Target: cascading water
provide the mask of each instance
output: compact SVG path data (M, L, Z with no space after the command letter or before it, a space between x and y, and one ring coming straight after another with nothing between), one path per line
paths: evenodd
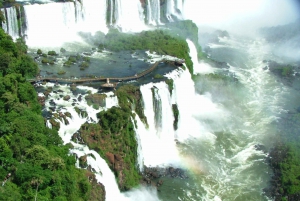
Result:
M2 22L2 25L1 25L3 29L6 33L8 32L7 28L7 24L6 13L4 8L2 8L1 11L2 12L5 19L5 22Z
M74 30L75 22L75 10L74 3L70 2L63 3L36 4L32 5L25 5L24 8L26 14L27 22L27 27L26 36L27 34L26 42L29 46L33 47L46 46L52 47L53 46L61 46L64 42L71 41L75 39L76 30Z
M74 95L70 90L69 86L65 85L56 85L48 83L45 87L49 87L53 88L53 92L50 93L45 104L45 110L50 110L55 104L55 113L63 114L67 112L71 114L71 117L66 117L68 124L62 120L56 119L60 124L59 134L65 144L72 143L73 147L70 151L71 154L75 154L79 157L87 155L87 163L93 168L97 181L102 183L105 187L106 196L106 201L122 200L123 201L130 201L134 200L139 201L156 201L158 200L156 192L153 189L139 188L133 190L125 193L121 193L116 182L115 176L107 164L105 160L101 158L99 154L94 150L90 150L87 146L71 141L72 135L80 129L81 125L87 122L93 122L98 121L96 114L102 110L105 110L114 106L118 106L118 102L117 97L114 96L112 92L106 94L105 107L97 110L92 107L88 106L84 98L88 91L92 93L97 93L96 89L90 87L78 86L76 87L83 93L81 94ZM79 109L86 112L88 116L82 116L75 110L75 106ZM47 120L46 125L50 128L52 127L51 123ZM64 96L70 96L70 100L64 100ZM43 96L41 93L39 96Z
M23 23L20 19L20 25L17 27L21 27L19 29L21 37L22 36L24 36ZM21 7L18 7L18 11L20 16L22 15L21 11Z
M269 138L272 133L272 122L277 120L277 116L282 112L282 102L286 89L278 83L268 73L263 71L262 61L265 55L260 48L264 45L257 41L253 42L249 41L240 42L234 39L225 39L223 46L216 46L216 50L228 52L228 48L238 47L233 51L249 51L236 61L234 56L238 53L233 52L231 57L226 54L226 59L236 64L230 67L229 71L238 78L239 82L231 81L226 84L221 80L213 80L206 78L205 74L213 72L222 73L222 69L213 68L207 64L198 61L196 48L192 42L188 40L191 56L193 60L196 74L196 83L192 79L188 70L177 69L165 76L174 79L174 88L171 96L165 83L150 83L140 87L144 103L144 113L147 118L148 126L147 128L136 115L137 126L136 131L141 148L139 149L143 164L147 166L154 166L165 167L169 165L187 168L191 174L189 180L178 183L172 181L161 187L160 198L164 200L172 200L176 199L185 200L268 200L262 193L262 189L267 185L268 177L268 166L263 162L266 155L263 151L256 148L258 144L270 144ZM173 104L177 104L179 112L178 128L175 132L171 126L175 118L167 112L173 113L170 108ZM168 192L177 188L177 193L172 197ZM163 98L166 94L170 98ZM164 126L169 128L163 131ZM176 139L179 143L174 143Z
M160 0L147 0L147 16L148 24L157 25L161 24L160 19Z
M144 125L136 114L136 125L135 129L139 146L139 168L143 170L143 165L150 166L174 166L185 167L190 173L190 179L182 182L169 182L162 186L160 197L165 200L267 200L261 193L269 178L267 166L264 162L265 152L257 149L256 145L272 141L272 122L276 121L282 110L287 89L279 83L263 69L263 65L261 61L265 58L262 41L237 40L234 37L222 40L220 44L211 44L212 58L219 59L230 64L228 71L235 75L238 82L206 77L206 73L216 72L223 74L222 70L213 68L197 59L197 51L194 44L189 40L190 54L194 64L195 82L187 70L178 69L165 76L174 79L174 88L171 96L168 86L164 82L156 83L150 83L140 87L144 103L144 113L147 118L148 126ZM60 45L64 42L76 39L76 32L81 31L94 32L98 30L105 32L106 28L106 1L85 1L81 2L52 3L41 5L28 5L24 6L27 19L27 44L32 46L41 44L45 46ZM73 142L74 148L70 152L79 155L93 154L95 158L88 156L88 163L95 169L98 181L104 183L107 193L107 200L158 200L156 193L142 188L125 193L120 193L112 173L102 158L95 152L82 145ZM111 21L116 18L116 25L124 31L136 31L144 28L143 11L139 0L115 0L111 12ZM69 125L60 120L61 127L59 133L65 143L70 142L71 137L83 123L97 121L96 113L100 111L88 106L85 102L78 103L78 107L88 112L88 117L82 117L74 109L71 101L65 101L56 94L50 93L56 105L61 112L69 111L73 118L67 118ZM180 18L184 5L182 0L166 0L167 16L172 22L174 16ZM151 23L159 23L159 5L157 0L148 0L148 18ZM7 31L11 30L16 10L12 8L7 8ZM178 129L174 131L173 126L174 116L172 110L172 104L177 104L179 112ZM117 105L117 98L109 94L106 103L106 108ZM67 86L59 86L66 92L62 95L71 95L71 99L78 100L78 96L74 96L69 90ZM51 107L49 101L45 107ZM85 92L92 89L81 89ZM185 0L192 4L194 1ZM48 120L46 125L51 126Z
M108 30L106 24L106 11L107 5L106 0L83 0L82 3L83 18L82 23L77 24L78 30L78 31L87 32L91 32L93 35L96 31L100 31L107 34Z
M212 67L208 64L204 62L200 62L198 61L197 50L194 44L191 40L187 39L186 41L187 41L189 47L190 53L191 58L193 63L193 72L194 74L213 73L214 71Z
M7 16L6 21L7 19L7 26L8 24L7 33L11 36L12 36L13 39L15 39L19 37L18 21L17 18L17 11L15 7L8 7L10 8L6 8Z
M113 15L115 11L114 6L114 0L110 0L110 24L112 27L113 23L113 19L114 15Z
M173 17L171 16L174 16L179 19L182 19L183 5L183 1L181 0L167 0L166 11L166 15L167 19L171 22L174 21Z
M93 34L97 31L101 31L107 33L108 30L106 26L106 0L93 0L91 1L83 1L80 3L67 2L63 3L57 3L26 5L24 7L27 20L27 39L26 41L29 46L35 46L37 47L42 45L47 47L58 46L62 46L62 43L74 41L82 41L77 34L79 32L89 32Z
M180 162L178 155L177 148L176 150L175 133L173 127L174 115L173 117L172 104L170 94L168 87L164 82L159 83L150 83L146 85L141 86L141 92L143 97L144 107L144 113L147 118L148 126L147 128L136 115L137 124L136 133L139 137L142 150L141 154L143 159L144 165L153 167L157 166L178 165ZM154 105L160 105L160 110L155 110ZM154 96L153 91L154 90L156 91Z
M144 18L143 9L139 0L134 0L130 1L124 0L115 0L115 18L116 22L115 25L120 28L124 32L131 32L129 31L135 32L144 30L146 27L144 22Z

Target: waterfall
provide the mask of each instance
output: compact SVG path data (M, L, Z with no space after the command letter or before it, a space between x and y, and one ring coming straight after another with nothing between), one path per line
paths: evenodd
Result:
M136 132L138 132L138 129L133 118L131 118L131 120L133 124L135 132L135 137L137 144L137 161L138 165L137 163L140 172L143 172L144 168L144 160L143 151L140 135ZM143 124L140 120L139 118L137 119L141 122L137 123L142 126L143 126ZM133 110L132 112L137 116L138 116Z
M81 4L77 2L75 4L72 2L56 3L25 5L24 7L27 19L27 44L30 46L40 46L41 43L45 46L62 46L63 42L77 41L81 41L80 37L76 34L79 32L91 32L93 35L96 31L100 31L107 33L108 30L106 26L106 0L83 0Z
M10 8L6 8L7 14L7 19L6 17L7 22L6 23L8 26L7 33L11 36L12 36L13 39L17 39L19 36L18 22L17 17L17 11L15 7L8 7Z
M5 21L6 22L2 22L2 25L1 25L3 29L6 33L8 32L7 27L7 22L6 13L4 8L2 8L1 11L3 14Z
M114 106L118 106L118 99L114 94L113 92L109 92L108 94L107 92L107 97L105 101L106 105L106 108L110 108Z
M166 11L166 16L169 21L172 22L174 21L173 16L174 16L179 19L182 19L183 5L183 0L167 0Z
M105 101L106 106L97 110L87 104L84 97L89 93L86 92L97 93L98 90L90 87L82 86L77 86L78 89L84 93L75 95L71 91L68 85L55 85L52 83L48 83L44 88L51 87L56 91L61 91L58 93L51 92L45 103L46 110L49 110L51 99L55 104L57 109L54 113L60 112L62 113L69 112L72 118L66 117L69 123L70 124L65 124L63 120L56 119L60 124L59 134L65 144L72 143L73 147L70 151L70 154L75 154L79 157L87 155L87 164L91 166L98 182L100 182L104 185L106 194L106 201L112 201L116 200L129 201L137 200L142 201L158 201L157 193L154 189L150 188L139 187L125 193L121 193L118 187L115 176L104 159L95 151L88 148L88 146L76 143L71 140L72 135L80 129L81 125L90 119L97 120L97 113L103 110L106 110L114 106L118 106L118 102L117 97L113 95L113 92L106 93L107 97ZM79 114L78 114L73 105L75 99L76 108L87 112L88 117L83 117ZM67 95L71 96L68 101L61 98ZM46 125L51 129L51 124L47 120ZM39 96L43 96L43 94L39 92Z
M211 112L220 116L224 115L224 111L217 105L212 102L209 94L201 95L196 95L194 83L188 70L177 69L165 76L174 79L174 88L171 95L168 86L165 82L147 84L140 87L143 99L144 114L147 117L148 127L144 125L137 115L136 116L137 125L136 132L138 136L138 140L141 145L140 153L143 164L147 166L168 166L166 165L182 166L182 162L177 150L176 143L177 140L184 141L192 137L203 138L210 140L214 140L214 135L209 132L201 122L195 117L200 116L214 119L216 117L209 114ZM179 112L178 129L175 132L173 127L174 117L172 109L172 104L177 104Z
M27 33L26 31L27 39L26 41L29 46L36 46L38 47L42 45L47 46L61 46L64 42L73 41L75 37L75 32L74 28L75 24L75 8L74 3L70 2L66 2L64 3L53 3L43 4L25 5L24 8L27 19Z
M184 0L176 0L175 5L177 10L181 12L182 15L184 4Z
M154 25L161 24L160 19L160 0L147 0L147 14L148 24L150 24Z
M82 4L78 1L73 2L75 3L75 11L76 23L78 23L78 24L83 22L84 20L84 18L82 8Z
M68 101L63 100L59 95L61 94L49 93L50 99L54 100L57 106L61 107L60 112L68 112L71 114L71 118L67 118L70 124L66 125L62 121L56 120L60 122L59 136L64 140L64 144L71 142L71 138L74 133L89 119L97 119L96 115L99 111L104 109L108 109L108 107L102 108L96 111L93 107L88 106L84 98L85 95L82 95L83 97L81 101L76 101L78 109L79 108L87 111L88 117L82 117L77 113L72 105L73 99L78 100L79 95L74 96L67 85L52 86L54 84L47 84L53 87L58 87L62 91L63 95L70 95L71 99ZM89 149L86 145L82 145L72 142L74 148L70 150L70 153L75 153L79 157L86 155L88 155L87 159L87 163L92 166L95 171L97 181L102 183L105 187L107 201L112 200L124 200L124 196L120 192L113 173L109 168L104 159L101 158L99 154L95 151ZM88 87L78 86L81 90L88 91L96 92L96 90ZM48 101L45 106L48 108L50 103ZM89 155L92 154L96 159Z
M137 125L136 132L137 135L142 148L142 153L139 154L143 160L144 165L148 166L156 166L179 165L180 161L176 147L175 136L175 132L173 128L173 124L174 118L172 108L172 101L168 87L164 81L159 83L151 83L141 86L140 89L142 94L144 105L144 113L147 118L148 128L144 125L137 115L136 116ZM153 106L158 103L163 110L157 112ZM152 90L156 91L153 97Z
M196 46L194 44L191 40L187 39L186 41L187 41L189 47L190 53L191 58L193 63L193 73L196 74L200 74L213 73L214 71L212 67L208 64L201 61L199 64L198 58Z
M23 27L23 23L20 19L20 23L19 27L20 31L20 35L23 36L24 35L24 31L22 25ZM21 6L19 6L18 9L19 15L21 20L21 14L22 16L21 10Z
M152 9L149 1L151 0L147 0L147 16L148 24L154 24L152 17Z
M110 0L110 25L113 25L113 20L114 14L113 16L114 12L114 0Z
M102 32L107 33L108 31L106 24L106 17L107 5L106 0L82 0L83 21L79 24L78 29L79 31L86 32L90 32L93 34L98 31Z
M141 31L145 29L146 27L144 22L144 18L143 9L139 0L130 0L132 1L124 0L115 0L116 4L115 5L115 17L116 21L115 25L120 28L123 32L131 32L129 31L136 32Z
M46 126L51 129L52 129L52 125L48 119L46 122Z

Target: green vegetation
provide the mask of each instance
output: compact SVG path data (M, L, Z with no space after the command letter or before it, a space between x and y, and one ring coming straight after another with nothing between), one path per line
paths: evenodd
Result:
M59 75L62 75L66 73L67 72L62 70L56 73Z
M66 51L64 48L60 48L60 52L63 53L67 52Z
M174 121L173 124L174 130L177 130L178 128L178 124L179 112L177 104L172 104L172 108L174 117Z
M90 57L83 57L83 59L84 61L89 63L90 61Z
M73 62L71 63L76 63L77 59L76 56L70 56L68 59L68 61Z
M38 71L37 65L30 56L26 55L27 49L27 47L22 39L18 40L15 44L12 40L10 36L8 36L1 28L0 33L0 73L3 77L4 76L11 73L18 73L26 77L31 77L36 75Z
M89 67L90 63L90 57L83 56L77 55L76 56L72 55L74 56L69 56L68 60L63 64L64 66L69 67L73 65L75 65L75 63L81 63L79 64L80 70L85 70L85 68Z
M174 87L174 83L173 79L168 79L165 81L168 86L170 93L171 95Z
M42 55L43 53L41 49L38 49L37 52L38 55Z
M85 141L90 148L95 150L104 158L105 158L110 167L117 177L118 184L121 190L127 190L138 185L140 180L139 172L136 165L137 163L137 144L135 136L134 127L132 120L135 114L131 111L135 111L143 121L146 122L146 118L143 113L141 92L138 87L130 85L125 85L116 90L116 95L117 95L120 107L114 107L106 111L103 111L97 114L98 118L100 119L98 124L85 124L81 127L80 131L82 139ZM106 96L102 94L91 94L86 97L88 104L103 104L104 99Z
M108 49L113 51L132 50L149 50L152 52L157 52L157 54L174 56L178 58L185 59L185 62L188 67L190 72L193 73L193 64L189 55L189 49L188 45L185 40L178 36L170 36L169 32L161 30L149 31L144 31L140 33L136 34L131 34L121 33L116 29L110 29L109 33L105 37L104 43L99 45L99 49L105 46Z
M46 64L50 62L50 60L46 58L44 58L40 61L44 64Z
M287 153L286 158L284 158L282 162L280 164L280 168L282 175L282 179L283 189L284 193L289 194L291 194L300 193L300 148L298 143L298 145L292 144L286 146Z
M41 63L45 64L49 64L53 65L54 64L54 60L47 58L42 58Z
M297 198L300 194L300 151L299 143L293 142L295 143L279 143L271 150L269 160L270 165L273 170L274 174L273 178L273 182L271 186L267 191L271 197L273 197L277 200L298 200L294 198Z
M116 94L118 98L119 106L125 110L126 112L131 113L131 111L135 111L143 122L146 124L147 124L147 119L145 116L143 111L144 111L142 103L142 97L140 89L138 87L131 85L127 85L120 87L116 92Z
M48 51L48 55L55 56L58 54L54 51Z
M140 178L136 165L137 161L137 144L135 138L134 126L131 120L131 113L122 108L114 107L106 111L103 111L97 114L97 115L100 120L98 124L85 124L81 126L80 132L82 137L89 147L99 152L102 157L105 158L110 167L115 174L117 178L118 184L121 190L127 190L138 185Z
M163 79L165 77L163 75L159 74L155 74L154 77L156 79Z
M75 168L75 157L69 154L69 148L63 145L62 141L55 129L50 129L45 126L45 121L41 114L41 107L38 102L35 90L31 84L27 82L25 77L30 77L35 76L38 70L36 65L30 57L26 55L25 45L20 39L15 44L11 38L0 29L0 106L0 172L1 184L8 175L7 181L0 186L0 200L79 200L95 200L95 192L100 193L103 201L104 199L104 194L100 187L95 183L93 188L87 177L92 175L88 171Z
M286 77L291 75L293 71L292 67L290 66L286 66L282 68L282 75Z
M95 108L99 108L99 106L104 107L105 107L105 100L107 96L106 94L90 94L86 96L85 97L85 98L87 102L87 103L90 107L91 105Z
M83 61L80 65L80 67L86 68L89 67L89 63L84 61L84 63Z

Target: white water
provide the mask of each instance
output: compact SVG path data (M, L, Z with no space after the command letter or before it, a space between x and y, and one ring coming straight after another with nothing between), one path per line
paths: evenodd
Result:
M213 73L214 71L214 69L208 64L204 62L200 62L198 61L197 50L194 44L191 40L187 39L186 41L187 41L190 51L190 55L193 63L193 72L195 75L198 74L204 74Z
M80 41L82 42L81 38L76 34L79 32L89 32L93 34L97 31L101 31L107 33L108 30L106 26L106 0L83 0L81 4L77 2L74 4L73 2L57 3L26 5L24 6L27 22L27 31L26 33L27 37L26 41L29 46L38 47L42 46L51 47L57 47L62 46L65 42Z
M4 7L3 9L2 7L1 12L2 12L6 22L2 22L2 26L3 30L7 33L7 22L6 24L7 21L5 11Z
M8 7L10 8L6 8L7 14L7 19L6 17L8 27L7 32L10 36L12 36L13 39L17 39L19 36L18 28L17 15L17 11L15 7Z
M70 123L67 125L58 119L57 120L60 124L59 134L65 144L68 143L72 143L74 147L70 152L75 154L79 157L86 155L88 155L87 159L87 163L94 169L97 181L102 183L105 187L106 197L106 201L113 201L117 200L126 201L158 201L157 195L155 190L151 188L147 188L140 187L131 191L125 193L121 193L119 189L117 184L116 179L113 173L110 169L105 160L101 158L99 154L95 151L90 149L85 145L78 144L72 141L71 140L72 135L80 129L81 125L85 123L86 121L91 122L91 120L97 120L96 114L102 110L106 110L114 106L118 106L118 102L117 97L114 96L112 92L107 93L106 106L97 110L87 105L84 97L90 90L92 94L97 92L97 90L91 87L79 86L76 87L83 91L81 102L78 99L79 95L74 96L70 90L69 86L65 85L61 85L55 86L49 83L44 87L53 87L53 91L61 90L64 92L57 93L51 92L48 97L45 106L48 111L50 106L49 100L50 102L51 98L56 104L57 112L68 112L71 114L71 118L67 118ZM75 106L82 110L87 112L88 116L86 117L82 117L77 113L72 105L73 99L77 100ZM60 95L67 96L65 95L70 95L70 100L66 101L61 98ZM48 120L46 124L50 129L52 126ZM41 93L39 96L43 96ZM94 157L90 156L93 155Z
M98 31L100 31L104 33L108 33L108 29L106 25L106 9L107 7L106 0L82 0L82 12L83 18L82 23L77 24L77 30L79 31L86 32L90 32L93 34Z
M144 18L143 9L139 0L129 0L131 1L125 0L116 0L115 3L115 17L116 21L115 25L120 28L123 32L136 32L141 31L146 29L146 26L144 22Z
M161 24L160 19L160 0L147 0L147 14L148 24L157 25Z
M285 97L286 89L275 81L268 73L264 71L262 61L265 55L262 42L256 41L243 43L230 39L223 44L224 48L233 46L243 51L247 50L249 57L243 58L245 66L231 66L229 70L237 76L242 85L237 85L232 82L229 86L217 81L208 82L211 86L204 85L205 79L195 85L188 70L176 70L165 76L174 79L174 89L171 96L164 83L150 83L140 87L144 102L144 111L149 127L145 126L137 116L137 126L136 131L141 148L139 149L141 161L147 166L165 166L172 165L186 168L194 173L195 184L192 180L187 181L190 185L183 187L172 186L171 188L185 189L183 195L178 194L178 200L228 200L266 200L261 192L268 179L267 167L264 161L265 154L261 151L256 149L254 145L262 143L272 135L270 128L272 122L277 120L276 116L283 112L282 97ZM189 40L190 54L194 63L194 71L201 74L213 72L202 69L195 70L204 66L198 65L196 47ZM174 103L178 105L179 115L178 130L174 131L171 127L174 117L168 115L170 106ZM182 147L174 143L175 138L187 146ZM168 197L167 193L161 192L162 198ZM197 88L202 88L203 93L196 92ZM162 128L169 127L165 132ZM151 89L155 86L153 95Z
M76 39L79 40L76 36L76 32L74 28L76 20L75 19L75 10L74 3L70 2L64 3L55 3L43 4L25 5L24 8L27 20L27 29L26 36L27 34L26 42L29 46L34 47L38 47L43 46L52 47L61 46L65 42L72 41Z
M181 0L167 0L166 11L166 15L167 19L171 22L174 21L173 17L171 16L175 16L179 19L182 19L183 5L183 1Z
M114 10L114 1L112 0L110 0L110 6L111 4L110 11L110 25L113 25L113 18L114 14L113 16Z
M173 124L174 118L172 110L172 104L170 94L168 90L168 86L164 82L154 83L156 84L151 83L144 85L140 88L143 97L144 107L144 113L147 118L147 121L149 126L148 128L142 123L140 119L136 115L137 127L136 132L139 137L142 150L141 154L143 159L144 165L148 166L166 166L171 164L178 165L180 161L177 151L176 147L175 138L175 133L173 128ZM152 88L155 92L154 99L151 90ZM154 105L158 106L155 110Z

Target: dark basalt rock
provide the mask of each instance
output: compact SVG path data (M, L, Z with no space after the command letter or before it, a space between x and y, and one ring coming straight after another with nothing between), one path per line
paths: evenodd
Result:
M67 95L65 96L64 96L63 100L67 101L71 98L69 97L71 96Z
M83 155L85 156L81 156L79 159L79 166L82 168L87 168L88 164L87 163L87 155Z
M258 144L254 146L256 150L260 151L264 151L262 152L267 153L267 150L265 146L260 144Z
M165 177L181 179L187 179L188 177L186 175L184 170L180 168L168 167L169 168L151 167L144 167L143 177L141 181L141 183L145 185L149 185L157 187L163 185L163 178Z
M80 144L85 144L82 138L81 137L81 136L79 132L75 132L77 133L74 133L71 139L73 141Z

